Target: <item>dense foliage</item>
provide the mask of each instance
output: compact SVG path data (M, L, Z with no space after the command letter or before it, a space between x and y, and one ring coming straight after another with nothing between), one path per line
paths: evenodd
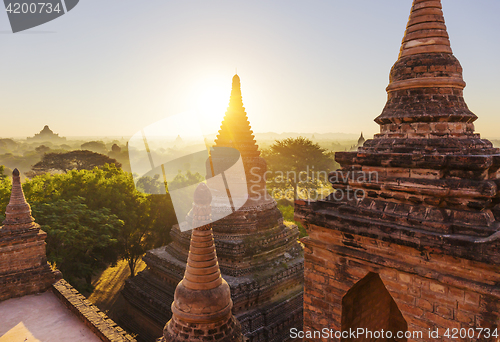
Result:
M115 263L119 256L117 235L123 227L123 221L119 219L106 208L94 210L89 209L82 197L76 197L69 200L59 199L53 202L41 203L34 203L32 207L32 214L47 233L47 257L49 261L55 264L69 282L86 291L91 293L91 278L96 270L104 268L109 264Z
M290 222L298 226L299 232L300 233L299 238L300 238L304 237L308 235L305 229L301 223L297 221L294 220L294 207L291 205L279 205L278 203L278 208L281 212L283 216L283 218L285 222Z
M263 151L262 155L267 162L270 173L267 177L269 189L278 189L284 194L288 189L292 189L293 200L299 198L298 191L300 186L306 193L305 197L310 197L311 191L315 192L326 184L329 172L335 169L335 162L333 158L334 154L322 148L317 144L308 139L302 137L277 140L267 149Z
M122 166L114 159L102 154L86 150L77 150L63 153L48 153L44 154L41 161L32 166L32 169L35 174L58 171L66 172L70 170L91 170L97 167L101 167L107 164L114 164L118 167Z
M83 150L87 150L103 154L107 153L107 149L106 144L102 141L89 141L91 142L87 142L81 145L81 149Z
M172 225L177 223L172 203L168 194L164 195L147 195L136 189L132 175L112 165L107 164L100 168L89 170L71 170L63 174L43 174L23 183L23 187L27 201L32 205L34 218L48 234L47 247L49 261L62 270L63 275L78 288L77 279L90 280L89 274L93 274L106 264L114 261L118 258L126 259L133 276L138 261L147 250L162 246L169 242L169 232ZM0 213L4 213L10 194L10 181L0 179ZM79 261L73 267L65 265ZM83 253L86 257L78 257L78 253ZM61 235L68 235L63 240Z

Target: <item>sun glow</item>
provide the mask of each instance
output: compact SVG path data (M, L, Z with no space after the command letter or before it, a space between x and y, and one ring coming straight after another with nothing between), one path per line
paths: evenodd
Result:
M199 83L193 90L194 95L192 98L198 99L195 104L203 125L204 131L212 133L217 132L223 119L223 118L228 106L231 90L231 81L215 78L214 78L212 79L207 79Z

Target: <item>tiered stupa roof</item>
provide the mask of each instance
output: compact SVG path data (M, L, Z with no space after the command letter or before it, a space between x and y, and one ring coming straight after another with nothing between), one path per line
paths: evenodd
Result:
M466 85L462 77L462 68L459 62L452 53L443 14L441 0L416 0L413 5L405 34L403 40L398 60L392 68L390 75L390 83L387 89L389 99L383 112L375 121L382 125L393 123L442 122L450 122L473 123L477 118L467 107L463 99L463 90Z
M191 236L190 248L184 277L176 288L172 305L172 318L165 327L163 341L190 341L199 340L219 342L225 341L230 342L243 341L240 324L233 316L231 311L233 303L231 299L229 285L221 276L218 264L211 223L211 211L210 204L212 199L210 191L203 182L197 188L194 195L193 219L198 227L193 230Z
M232 87L229 105L225 114L225 116L215 142L215 146L222 147L233 147L240 151L242 157L258 157L260 153L253 134L247 115L243 106L240 79L238 75L234 75L232 82Z

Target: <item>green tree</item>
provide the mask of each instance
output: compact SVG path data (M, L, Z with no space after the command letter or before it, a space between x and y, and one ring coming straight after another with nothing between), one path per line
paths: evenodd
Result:
M37 153L42 154L49 152L51 149L51 148L44 145L41 145L37 147L36 146L35 150Z
M5 167L2 165L0 165L0 226L1 224L5 218L4 214L5 210L10 198L11 188L11 182L7 175L5 173Z
M144 176L138 179L136 183L136 186L138 190L146 194L164 194L166 191L164 182L159 181L159 176L160 175L156 174L152 177L148 176Z
M71 152L61 153L47 153L43 156L41 161L32 166L33 175L37 175L48 172L59 171L66 172L70 170L91 170L96 167L102 167L106 164L115 164L118 168L122 165L115 160L105 155L90 151L84 151L76 150Z
M81 197L75 197L69 200L60 199L53 202L43 203L32 203L32 213L36 220L47 234L47 255L48 261L54 264L63 274L67 280L81 290L92 292L91 278L98 270L104 268L110 263L115 263L119 255L116 246L119 242L115 237L123 226L123 222L114 215L106 208L91 210L85 203L85 199ZM85 285L80 283L80 279L85 279Z
M95 152L105 154L103 153L107 153L107 149L106 144L102 141L89 141L91 142L87 142L81 145L81 149L83 150L87 150Z
M146 235L147 243L146 241L145 247L150 246L154 248L164 246L171 242L170 231L172 226L178 223L173 207L172 201L168 193L165 195L154 194L148 196L149 205L149 226L153 234Z
M298 198L298 186L305 187L312 189L316 189L322 186L322 181L326 180L328 174L334 167L333 153L329 152L307 138L301 137L281 140L277 140L267 149L262 154L268 165L268 169L271 173L271 176L267 178L271 186L283 189L292 187L294 200Z
M183 188L192 185L199 183L205 180L203 176L201 176L198 172L194 173L188 170L185 175L179 170L178 174L176 175L172 181L168 182L168 187L169 191L173 191L174 190Z
M69 200L79 196L84 198L84 202L90 210L97 210L103 208L107 208L123 222L123 226L114 236L118 241L117 248L121 258L127 259L133 277L137 262L148 249L162 246L158 244L167 239L172 225L176 223L176 219L172 203L168 195L156 195L164 197L161 201L151 199L151 195L144 194L137 190L131 174L124 171L113 165L106 164L101 169L95 168L91 170L72 170L64 174L51 175L45 174L34 178L23 185L27 200L31 202L52 202L62 199Z
M305 229L301 223L297 221L294 220L294 207L291 205L280 205L278 202L278 208L281 212L283 216L285 223L288 222L292 223L298 226L299 232L299 239L308 235Z
M7 176L5 173L5 166L1 165L0 166L0 180L2 180L8 177Z

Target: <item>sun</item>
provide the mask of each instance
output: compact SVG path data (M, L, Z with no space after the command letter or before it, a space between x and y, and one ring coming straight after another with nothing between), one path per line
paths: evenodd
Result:
M200 118L205 133L216 133L220 127L223 118L228 106L231 90L231 83L215 77L213 78L208 78L201 81L193 88L193 99L197 100L193 103Z
M211 117L215 117L222 118L228 106L230 93L225 89L216 86L212 86L202 90L198 98L198 110L203 113Z

